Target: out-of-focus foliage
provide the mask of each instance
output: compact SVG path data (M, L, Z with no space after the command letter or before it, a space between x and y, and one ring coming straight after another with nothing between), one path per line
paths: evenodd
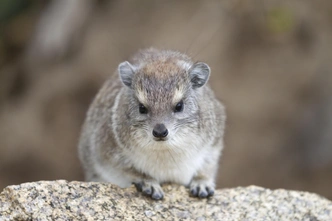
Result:
M276 34L287 32L291 31L294 27L294 19L292 11L291 12L288 8L282 7L276 7L278 8L273 8L267 12L267 26L270 31Z

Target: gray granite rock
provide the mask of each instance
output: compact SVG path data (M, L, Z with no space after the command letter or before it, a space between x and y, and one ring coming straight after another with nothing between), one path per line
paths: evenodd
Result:
M188 197L188 190L181 186L164 186L165 194L165 199L161 201L154 201L141 195L134 188L122 189L109 184L58 181L43 181L6 187L0 195L0 221L11 220L201 220L277 220L303 220L314 221L321 220L332 221L332 202L315 194L303 192L280 190L271 190L254 186L217 190L214 197L207 199L199 199Z

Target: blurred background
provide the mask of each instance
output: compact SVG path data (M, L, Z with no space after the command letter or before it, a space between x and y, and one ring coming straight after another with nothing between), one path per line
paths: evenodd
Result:
M187 1L160 1L144 0L140 1L38 0L0 0L0 190L8 185L31 181L60 179L83 180L83 175L76 152L79 134L88 106L101 85L115 70L118 64L128 58L140 48L153 47L178 50L189 54L195 60L207 62L212 70L210 82L218 98L224 102L228 115L224 154L221 159L218 181L218 188L255 185L271 188L284 188L316 192L332 200L332 1L282 0Z

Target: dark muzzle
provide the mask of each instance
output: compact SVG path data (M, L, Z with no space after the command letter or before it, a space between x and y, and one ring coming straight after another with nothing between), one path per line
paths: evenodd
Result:
M168 135L168 131L164 124L156 124L152 132L153 136L157 138L164 138Z

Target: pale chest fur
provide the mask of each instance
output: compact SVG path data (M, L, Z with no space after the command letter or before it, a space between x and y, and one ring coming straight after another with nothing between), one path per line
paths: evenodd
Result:
M192 142L183 143L182 146L168 146L159 142L155 142L148 146L144 147L138 147L127 153L127 155L135 169L152 177L161 183L166 182L172 182L185 185L188 185L193 177L199 169L201 169L207 157L209 157L210 148L206 147L198 147L196 143Z

